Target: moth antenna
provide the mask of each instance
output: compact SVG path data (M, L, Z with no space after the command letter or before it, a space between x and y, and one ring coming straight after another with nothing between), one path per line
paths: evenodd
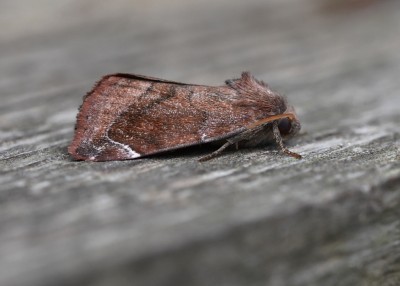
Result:
M245 127L248 129L251 129L260 125L261 125L275 121L280 119L287 118L292 120L295 119L295 115L292 113L284 113L282 114L274 115L257 121Z
M274 121L273 124L273 134L276 141L282 152L297 159L301 159L302 157L300 154L293 152L289 150L284 146L283 142L278 126L278 121Z

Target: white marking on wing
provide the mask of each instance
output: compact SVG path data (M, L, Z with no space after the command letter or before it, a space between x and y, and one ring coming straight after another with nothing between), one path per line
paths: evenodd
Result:
M119 146L124 149L124 150L128 152L130 158L136 158L141 156L142 155L138 153L131 149L132 148L128 145L123 144L119 142L115 141L111 139L107 136L106 136L110 142Z

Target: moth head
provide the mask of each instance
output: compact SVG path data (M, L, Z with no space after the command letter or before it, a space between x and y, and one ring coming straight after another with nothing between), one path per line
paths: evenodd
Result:
M292 137L298 133L301 128L301 125L296 113L293 107L291 106L290 105L284 113L288 113L293 115L293 117L291 118L284 118L279 120L278 127L281 134L284 139L287 139Z

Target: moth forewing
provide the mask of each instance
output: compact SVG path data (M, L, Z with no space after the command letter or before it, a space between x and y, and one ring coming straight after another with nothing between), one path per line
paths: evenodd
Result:
M285 113L288 107L284 98L272 90L264 83L255 79L247 72L242 74L241 78L227 81L224 86L211 86L187 84L138 75L118 74L105 76L86 96L78 114L74 138L68 149L72 157L79 160L99 161L132 159L208 142L219 142L222 138L228 141L219 153L233 142L238 143L244 134L251 135L251 131L264 126L272 135L271 122L287 119L291 121L298 120L294 113Z

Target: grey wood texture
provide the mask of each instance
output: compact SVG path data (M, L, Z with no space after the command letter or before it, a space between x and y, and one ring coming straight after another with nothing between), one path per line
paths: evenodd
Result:
M2 0L0 4L0 172L0 285L272 285L333 285L400 285L400 154L400 1L351 1L363 5L331 7L333 1L281 0L130 1L126 0L106 1L51 0L21 1ZM302 134L287 144L292 150L302 154L305 159L297 160L280 154L274 146L225 152L221 157L199 164L196 159L212 150L186 150L150 158L119 162L94 163L73 161L65 151L72 137L76 114L83 96L103 74L118 72L138 73L179 81L213 85L221 84L225 79L237 77L247 69L285 95L296 109L303 125Z

